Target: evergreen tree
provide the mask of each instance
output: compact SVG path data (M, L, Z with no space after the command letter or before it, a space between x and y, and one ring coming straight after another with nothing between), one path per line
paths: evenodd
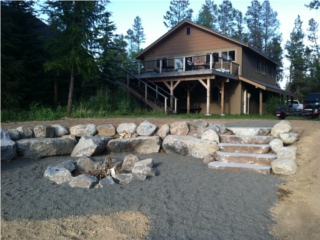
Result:
M316 92L320 91L320 47L318 42L319 40L319 34L318 36L319 29L319 25L313 18L309 20L308 37L308 39L312 44L309 49L307 57L308 69L307 79L308 87L308 92Z
M205 4L203 4L199 12L199 14L197 19L195 22L198 24L213 30L217 30L217 14L216 14L218 10L217 9L217 5L213 3L215 2L210 0L205 0Z
M271 46L268 46L269 51L268 54L269 58L279 63L281 63L283 59L283 50L281 46L282 40L280 36L275 36L268 44ZM281 82L283 79L283 70L282 68L278 68L277 70L276 77L277 82Z
M315 53L318 59L320 59L320 47L318 41L319 37L318 34L319 28L319 24L312 18L311 18L308 23L309 24L308 33L308 40L313 44L312 49Z
M243 16L241 11L237 10L235 10L235 25L233 38L243 42L248 42L248 35L245 33L244 28L244 21Z
M272 50L273 45L269 43L272 43L273 39L277 39L281 38L281 33L280 35L277 31L280 25L279 21L277 18L277 12L273 11L273 9L271 8L269 0L265 0L262 4L261 11L262 32L262 41L263 39L262 45L263 43L262 48L263 53L270 57L272 51L274 55L275 51ZM278 55L274 57L278 58ZM277 47L279 46L274 46Z
M306 65L305 64L305 46L303 42L305 34L303 33L302 26L303 23L299 14L294 23L294 27L290 35L290 40L286 42L285 48L287 51L286 57L290 62L290 66L289 71L290 77L288 85L290 91L296 94L301 100L304 94L306 85L305 80Z
M127 35L125 37L126 41L127 40L129 48L128 50L130 54L129 54L131 57L132 59L132 54L135 50L135 38L134 33L132 29L128 29L127 31Z
M189 0L171 0L169 9L164 17L164 24L168 29L172 29L173 28L177 25L184 20L191 20L193 11L192 9L188 8L190 4Z
M77 74L86 79L93 79L99 77L98 67L96 59L98 59L98 63L103 63L102 59L106 59L108 51L105 50L111 40L111 34L115 28L109 20L110 13L106 11L106 4L110 1L46 1L43 11L48 15L48 20L52 28L56 30L56 35L52 38L48 40L48 46L52 55L52 59L46 62L45 67L47 71L52 71L59 73L69 71L70 77L67 112L70 114L72 110L72 106L74 91L75 77Z
M38 102L44 104L50 104L52 99L48 93L49 89L51 90L51 81L50 77L46 75L42 68L46 55L41 35L45 33L45 25L34 16L33 1L1 1L1 78L1 94L2 108L28 107L31 102Z
M311 9L316 9L316 10L320 8L320 0L313 0L307 5L306 6Z
M252 0L251 2L251 6L249 6L247 11L246 13L245 20L247 24L247 27L249 31L249 44L254 47L258 50L261 51L263 50L262 35L263 30L262 29L262 24L260 15L261 13L261 6L258 0Z
M220 33L221 33L229 37L231 37L235 36L235 31L234 27L235 25L236 11L233 7L231 1L227 0L225 0L219 5L218 14L218 19L219 29Z
M144 43L145 43L146 37L145 38L144 28L143 28L141 19L138 15L134 20L133 29L134 35L134 39L137 46L136 52L137 51L138 53L141 49L141 44Z

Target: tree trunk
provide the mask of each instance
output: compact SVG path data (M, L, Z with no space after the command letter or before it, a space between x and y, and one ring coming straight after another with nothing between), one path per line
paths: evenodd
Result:
M68 116L70 116L72 111L72 99L73 95L74 83L74 66L72 65L71 69L70 80L69 93L68 97L68 101L67 112Z

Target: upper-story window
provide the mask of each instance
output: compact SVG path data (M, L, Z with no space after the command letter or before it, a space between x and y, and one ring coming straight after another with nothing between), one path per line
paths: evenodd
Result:
M160 60L162 60L162 67L167 67L167 58L157 58L156 65L157 68L160 68Z
M186 30L186 35L190 35L191 31L190 27L187 27Z
M227 61L235 61L235 51L233 50L231 51L226 51L222 52L222 57L224 62Z

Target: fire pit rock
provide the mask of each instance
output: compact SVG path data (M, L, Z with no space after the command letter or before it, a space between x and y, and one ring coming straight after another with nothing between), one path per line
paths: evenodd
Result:
M67 183L72 187L85 188L89 189L94 188L101 188L116 184L128 184L136 179L143 181L156 175L153 166L154 166L152 158L141 160L135 155L130 154L122 160L117 158L106 157L104 160L97 161L85 156L81 157L77 160L68 160L55 166L48 166L44 173L44 177L57 184ZM130 162L130 164L125 165L126 160Z

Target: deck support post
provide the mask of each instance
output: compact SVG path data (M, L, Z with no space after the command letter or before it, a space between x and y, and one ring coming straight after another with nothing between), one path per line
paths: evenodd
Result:
M224 102L225 88L225 81L222 81L221 86L221 116L224 116L224 111L225 113L224 108L224 104L225 100Z
M211 115L210 112L210 92L211 84L210 77L207 77L207 83L205 83L202 79L198 79L203 86L207 89L207 99L206 114L207 116Z
M170 80L170 86L167 81L166 83L165 81L163 82L167 87L170 91L170 108L173 109L173 99L174 89L178 86L181 81L182 80L180 80L175 83L174 82L173 80ZM176 114L177 112L177 100L175 100L175 105L174 110Z
M190 102L190 94L193 89L194 89L197 84L195 84L190 87L189 83L187 86L186 92L187 90L187 114L191 113L190 112L190 107L191 109Z

